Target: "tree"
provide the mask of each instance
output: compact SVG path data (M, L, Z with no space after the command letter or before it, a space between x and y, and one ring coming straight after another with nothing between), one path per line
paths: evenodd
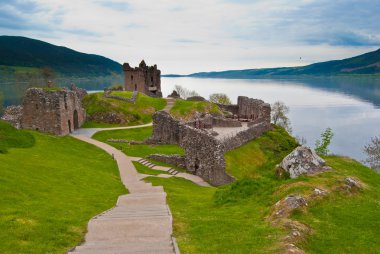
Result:
M215 93L210 95L209 100L211 102L220 104L229 105L231 104L231 100L230 99L226 94L220 93Z
M196 91L192 90L192 91L179 85L175 85L174 90L178 93L181 98L186 99L193 96L199 96L199 95Z
M367 156L367 158L363 161L366 163L373 169L380 172L380 134L379 136L371 138L371 143L367 145L364 147L364 151Z
M292 131L290 120L287 116L287 115L289 112L289 107L285 105L286 104L280 101L276 101L271 107L271 119L273 123L273 124L278 125L284 128L289 132L287 133L291 133Z
M331 128L328 127L321 135L321 140L316 140L315 146L315 150L317 154L322 155L327 155L329 152L328 146L329 146L334 135Z

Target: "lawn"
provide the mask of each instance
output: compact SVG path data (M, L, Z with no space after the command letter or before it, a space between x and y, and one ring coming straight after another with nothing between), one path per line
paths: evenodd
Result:
M114 113L121 114L123 119L125 120L125 124L112 124L102 121L95 122L93 120L86 123L82 126L83 128L104 127L129 126L150 123L152 120L152 116L155 111L162 110L166 104L166 100L162 98L153 98L143 94L139 93L135 104L117 99L103 97L103 92L88 94L82 101L83 105L86 110L86 112L90 117L95 115L99 118L107 113ZM128 91L115 91L110 94L128 98L132 97L132 92Z
M153 154L184 154L184 150L177 145L149 145L145 144L131 145L127 143L122 143L108 142L107 139L121 139L138 141L142 141L150 137L152 133L152 127L146 127L140 128L119 130L101 131L96 133L92 138L109 144L121 150L129 156L140 157L144 157Z
M174 233L182 253L277 253L283 250L282 240L288 232L279 227L271 225L267 218L271 213L275 203L290 194L310 195L315 187L321 188L329 191L328 197L322 199L309 201L308 209L295 211L290 218L297 220L311 227L313 234L296 245L310 253L364 253L379 253L380 245L379 239L380 231L379 213L380 209L380 175L350 158L330 156L324 158L333 170L314 176L304 176L297 179L280 179L275 175L275 165L296 146L295 140L287 134L283 129L275 127L273 131L268 132L256 140L250 142L245 145L226 154L227 171L236 177L237 181L229 185L216 188L207 188L198 186L188 181L179 178L161 179L149 176L146 180L156 185L163 185L168 195L168 202L174 217ZM360 179L365 186L364 190L354 193L348 193L340 191L346 176L351 176Z
M120 181L119 174L115 161L108 154L93 146L77 140L71 137L59 137L27 131L17 131L0 121L0 144L7 149L7 153L0 155L0 253L8 254L31 253L64 253L83 241L89 219L94 216L114 206L118 196L127 192Z
M206 101L192 101L180 100L176 100L174 105L170 111L170 113L173 117L177 119L181 119L185 121L191 120L194 116L196 112L205 113L209 113L215 115L222 115L222 113L216 104Z

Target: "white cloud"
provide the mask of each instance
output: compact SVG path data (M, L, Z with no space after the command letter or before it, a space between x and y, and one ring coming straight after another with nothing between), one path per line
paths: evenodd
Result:
M216 0L190 1L159 0L155 1L141 0L126 1L116 0L111 1L95 0L59 1L43 0L35 0L36 12L23 14L22 18L35 25L29 28L25 23L25 29L19 29L0 27L2 33L23 35L66 46L83 52L100 54L120 62L127 61L136 66L143 57L148 64L157 63L163 73L188 73L200 71L300 65L313 62L348 57L375 49L380 37L379 28L371 23L365 26L365 19L372 20L379 16L372 13L379 6L367 4L366 0L360 1L363 8L371 8L358 21L356 17L343 17L341 7L348 8L340 0L335 3L308 0L300 1L281 0L237 1ZM330 24L335 12L341 14L336 19L336 24ZM18 5L7 4L14 8L23 8ZM348 23L352 19L353 23Z

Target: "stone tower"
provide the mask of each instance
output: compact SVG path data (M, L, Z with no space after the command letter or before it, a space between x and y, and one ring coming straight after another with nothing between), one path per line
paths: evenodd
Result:
M123 63L123 69L125 76L125 90L130 91L137 91L145 94L152 97L162 97L160 76L161 72L157 69L157 65L151 66L147 66L143 59L138 67L133 68L127 63Z
M56 135L66 135L79 128L85 122L85 111L77 94L75 91L71 91L66 89L46 91L40 88L29 88L24 99L21 120L21 127L23 128L36 130Z

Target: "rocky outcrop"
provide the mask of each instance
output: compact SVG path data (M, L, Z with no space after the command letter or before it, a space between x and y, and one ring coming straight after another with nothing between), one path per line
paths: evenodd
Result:
M301 175L305 174L309 175L328 170L331 169L325 165L325 161L315 153L315 151L305 146L299 146L288 155L284 158L279 167L288 172L291 178L296 178Z
M4 114L1 119L8 122L9 123L14 127L18 129L21 128L21 124L23 111L23 107L19 105L20 106L15 106L11 105L13 106L9 106L5 109Z

